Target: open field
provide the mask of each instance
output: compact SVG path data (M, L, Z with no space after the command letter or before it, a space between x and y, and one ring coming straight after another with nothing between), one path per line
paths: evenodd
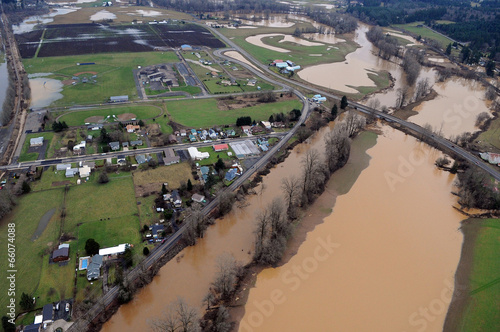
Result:
M40 73L51 73L50 78L54 78L62 81L71 79L74 74L84 71L92 71L97 72L96 83L82 83L74 85L64 85L62 93L64 97L53 104L60 106L66 106L76 104L106 103L111 96L124 95L128 95L131 100L137 97L137 92L133 76L132 70L138 67L167 62L176 62L178 59L174 52L145 52L141 53L117 53L58 57L25 59L24 62L26 70L29 74ZM79 66L76 64L85 62L94 62L95 65Z
M21 151L18 161L21 162L37 160L38 156L39 158L39 153L35 152L28 152L28 151L30 147L30 139L33 138L40 137L44 137L44 144L46 140L47 142L48 140L48 150L52 143L54 137L54 133L52 132L43 132L39 133L31 133L26 135L26 138Z
M135 114L137 120L144 120L152 118L161 114L161 108L150 105L143 105L121 106L115 107L106 105L102 108L97 109L81 110L66 113L59 118L59 121L65 121L70 126L81 126L85 124L87 119L93 116L98 116L106 118L109 115L117 115L128 113ZM113 122L112 116L109 121Z
M23 58L40 57L65 56L103 53L140 52L147 52L162 48L179 47L184 44L217 48L224 47L223 43L212 35L202 26L190 23L183 24L173 23L152 25L146 24L124 25L108 25L92 23L78 24L48 25L40 36L33 32L19 35L18 39L20 52ZM38 49L34 49L33 45L39 44Z
M182 181L186 182L190 179L194 185L195 181L191 173L191 169L188 163L184 162L167 166L158 167L154 169L142 170L135 171L133 174L133 181L135 186L144 186L156 183L155 190L160 191L162 183L168 183L168 188L173 189L179 188Z
M398 24L393 26L397 28L406 30L416 35L420 35L423 39L431 39L435 40L440 43L441 46L444 50L448 44L452 43L452 40L442 35L438 34L431 30L423 26L419 27L418 25L423 25L423 22L415 22L407 24Z
M47 294L47 287L41 284L42 272L47 270L48 253L53 245L57 244L57 240L59 235L60 215L60 209L63 197L63 189L53 190L28 194L20 197L18 203L13 212L3 219L0 226L0 243L7 244L7 223L15 223L16 235L15 241L16 249L16 268L18 271L16 277L16 303L19 303L22 292L38 297L37 302L42 305L48 302L48 300L57 297L59 293L67 289L67 285L62 285L55 288L56 294L52 295ZM37 228L39 222L42 215L55 207L56 212L43 232L38 239L32 242L31 238ZM7 296L0 296L0 305L5 308L9 299ZM7 250L0 251L0 258L3 262L7 262ZM4 281L6 277L6 269L0 270L0 276ZM2 292L6 295L6 283L2 283ZM48 287L50 287L55 284L51 282Z
M132 178L129 173L124 173L119 177L112 177L107 184L100 184L94 181L70 188L67 194L66 201L66 209L67 213L63 231L72 233L76 232L76 228L79 223L83 223L103 220L112 219L119 219L126 216L130 216L137 212L136 203L134 197ZM93 177L96 178L97 174L93 173Z
M496 153L500 152L500 137L499 133L500 127L500 118L495 118L491 123L487 131L481 133L474 142L475 149L482 151L487 151Z
M500 330L500 309L498 306L498 300L500 297L500 278L498 272L500 269L500 261L497 254L500 250L500 219L472 219L470 223L463 226L464 228L478 227L477 234L473 246L473 258L471 264L471 271L469 277L468 293L463 295L466 302L457 326L457 331L496 331Z
M319 46L305 46L287 42L279 43L283 36L277 36L272 38L266 37L261 40L270 46L274 46L289 50L291 52L285 53L279 52L248 43L245 39L250 36L263 34L274 33L292 34L297 26L308 25L309 23L297 24L290 28L269 28L243 29L230 29L224 28L219 30L225 35L230 38L238 45L253 55L256 59L267 65L275 59L290 60L303 67L324 63L337 62L345 60L345 56L355 50L358 46L352 41L349 36L339 36L339 38L346 38L346 42L341 42L334 44L326 44ZM322 54L321 57L310 56L310 54Z
M229 110L220 110L217 106L217 101L214 99L206 99L204 100L192 100L172 101L167 104L169 114L172 116L172 120L187 127L201 128L205 128L217 125L235 125L237 117L246 116L251 116L252 120L260 121L269 119L270 114L282 112L286 114L295 108L301 109L301 103L297 100L290 100L274 102L251 107Z

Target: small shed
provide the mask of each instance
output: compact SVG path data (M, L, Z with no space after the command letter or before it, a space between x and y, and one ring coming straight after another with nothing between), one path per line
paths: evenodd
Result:
M38 137L36 138L31 138L30 141L30 147L42 146L43 144L43 142L44 138L42 137Z

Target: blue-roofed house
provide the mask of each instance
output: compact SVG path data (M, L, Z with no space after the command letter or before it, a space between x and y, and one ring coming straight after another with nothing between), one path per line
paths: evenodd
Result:
M238 174L238 170L234 168L232 168L228 170L225 176L225 180L227 181L231 181L235 179Z
M197 134L197 133L196 129L191 129L191 134L196 136Z
M202 166L200 169L200 171L202 175L203 180L206 181L208 177L208 174L210 170L211 169L207 166Z
M191 134L190 133L189 138L191 142L196 142L197 140L195 136Z
M111 149L111 150L116 151L120 149L120 142L110 142L109 145Z
M142 140L132 140L134 141L130 141L130 146L139 146L143 144Z
M142 154L138 154L140 155L136 155L135 158L138 164L143 164L150 161L148 160L151 160L151 156Z

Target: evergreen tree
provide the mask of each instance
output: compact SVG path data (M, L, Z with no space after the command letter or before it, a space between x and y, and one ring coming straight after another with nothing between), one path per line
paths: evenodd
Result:
M340 108L344 110L348 105L347 97L344 95L341 100L340 107Z
M163 195L167 194L167 189L164 183L163 182L161 190L161 194Z
M224 169L225 167L225 165L222 159L220 158L219 158L215 165L215 169L217 172Z
M28 182L27 181L23 181L22 186L22 190L23 194L26 194L30 192L31 190L31 188Z
M338 114L338 109L337 104L334 104L332 108L331 113L333 120L335 120Z
M23 292L21 296L20 305L22 309L26 311L30 310L34 307L34 303L32 298L30 295Z
M451 43L449 44L448 45L445 52L448 56L449 55L451 54L451 50L452 46Z
M187 184L187 189L188 191L192 191L193 190L193 186L191 181L189 178Z
M88 238L85 245L85 250L87 254L87 255L92 256L99 253L100 245L92 238Z

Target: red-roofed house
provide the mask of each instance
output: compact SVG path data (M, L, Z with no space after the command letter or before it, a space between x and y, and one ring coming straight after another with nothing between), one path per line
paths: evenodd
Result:
M215 152L224 151L228 150L229 148L227 144L217 144L219 145L214 145L213 148Z
M138 125L132 125L130 124L126 126L127 132L132 133L136 131L134 130L140 130L140 126Z

